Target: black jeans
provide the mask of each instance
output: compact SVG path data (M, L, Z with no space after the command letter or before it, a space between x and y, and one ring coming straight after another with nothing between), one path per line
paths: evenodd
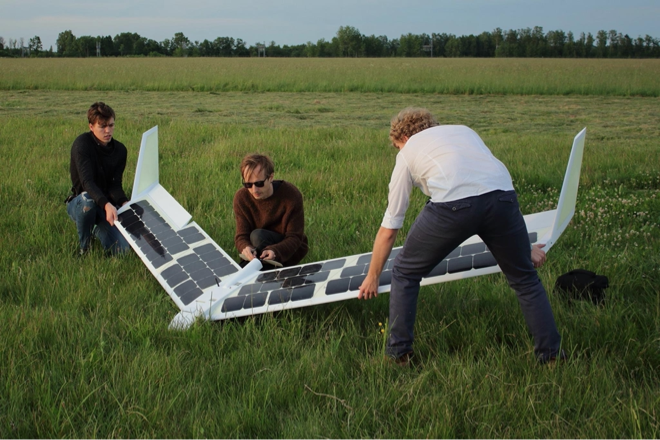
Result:
M545 291L531 260L530 244L524 219L520 211L515 191L495 191L486 194L445 203L428 203L419 215L410 230L402 250L395 259L393 268L389 312L390 332L386 348L388 356L399 357L412 351L413 333L420 282L433 268L466 239L476 234L481 238L493 255L509 283L516 293L525 320L535 342L534 350L537 357L543 363L559 353L561 338L557 330L552 310Z
M268 246L276 244L282 241L286 237L283 235L269 230L261 229L256 229L251 232L250 239L252 246L256 247L257 256L260 256L264 249Z

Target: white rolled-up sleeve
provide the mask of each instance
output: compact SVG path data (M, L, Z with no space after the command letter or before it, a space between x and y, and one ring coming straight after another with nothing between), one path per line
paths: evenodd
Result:
M396 158L396 162L389 185L388 206L383 219L381 226L388 229L401 229L403 225L407 209L409 205L410 194L413 187L413 182L408 165L403 155L399 153Z

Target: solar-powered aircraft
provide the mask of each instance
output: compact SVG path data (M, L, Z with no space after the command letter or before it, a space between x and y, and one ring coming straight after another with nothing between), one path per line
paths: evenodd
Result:
M159 184L158 145L158 126L143 133L131 200L119 210L118 228L180 310L170 324L171 329L186 329L198 319L220 320L296 308L357 298L358 290L368 271L372 253L367 253L261 272L261 261L254 259L242 269L197 223L191 221L192 216ZM574 214L586 133L586 128L575 136L558 203L557 209L524 216L531 243L544 243L546 252L551 248L567 226ZM422 280L421 286L495 273L501 271L495 259L478 236L473 236L459 246L441 262ZM392 261L402 248L393 248L379 281L379 293L390 292Z

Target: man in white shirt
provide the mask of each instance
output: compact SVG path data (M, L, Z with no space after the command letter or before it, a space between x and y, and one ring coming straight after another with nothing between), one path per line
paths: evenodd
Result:
M358 298L367 299L377 296L378 281L404 219L413 185L420 188L430 199L411 227L402 250L394 260L390 298L389 335L385 352L398 363L407 365L412 355L413 333L420 282L433 268L466 239L477 233L488 247L517 295L524 317L535 342L534 351L541 364L566 356L560 349L561 340L546 292L534 268L545 261L544 252L536 248L533 263L528 235L509 173L504 164L495 158L476 132L465 126L440 126L427 109L406 108L391 120L390 140L399 151L389 186L388 206L376 238L368 274L361 286Z

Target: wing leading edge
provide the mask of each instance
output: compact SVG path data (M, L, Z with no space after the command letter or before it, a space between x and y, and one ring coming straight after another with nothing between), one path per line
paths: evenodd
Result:
M355 298L369 268L371 253L349 256L275 270L261 272L261 262L254 260L242 270L195 222L189 223L191 216L158 182L158 153L157 126L143 134L131 203L121 208L119 229L153 274L181 310L171 323L170 328L185 329L199 317L212 320L219 320L334 302ZM557 209L524 216L531 243L545 243L547 250L554 244L574 215L586 130L584 129L575 137ZM460 245L422 280L422 286L500 272L500 268L485 245L478 236L473 236ZM380 280L379 293L390 291L392 262L402 247L392 250Z

